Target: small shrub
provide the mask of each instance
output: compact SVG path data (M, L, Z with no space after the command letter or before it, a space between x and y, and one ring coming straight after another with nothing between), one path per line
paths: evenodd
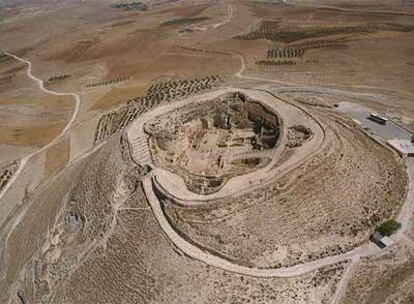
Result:
M385 236L389 236L391 235L397 230L401 227L401 224L398 222L392 219L381 224L376 230L381 234Z

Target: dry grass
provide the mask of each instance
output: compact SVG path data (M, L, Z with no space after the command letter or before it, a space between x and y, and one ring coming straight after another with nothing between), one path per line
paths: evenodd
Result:
M58 91L84 91L78 128L98 112L107 111L134 97L145 95L147 88L155 82L236 73L240 67L239 58L230 54L241 53L246 60L248 74L304 85L337 86L345 90L362 88L388 94L390 102L376 101L375 109L389 109L405 121L412 121L414 86L411 64L414 47L413 34L393 31L366 34L342 33L333 38L347 37L344 49L312 49L305 56L312 64L301 63L291 67L263 69L254 65L271 48L290 47L282 42L294 41L298 45L315 42L313 33L275 40L239 41L232 37L251 31L264 20L278 21L284 34L295 34L299 28L310 27L323 31L325 27L347 27L362 23L395 23L413 26L412 17L343 12L326 9L253 3L249 1L233 1L233 17L230 23L217 28L180 35L175 26L163 27L159 25L168 20L208 17L206 24L222 21L227 13L227 5L209 3L195 4L191 1L167 2L145 12L122 12L101 1L86 1L81 5L72 1L63 0L52 7L48 1L38 0L25 4L25 10L15 6L5 19L0 20L0 45L35 62L35 74L45 78L69 71L72 75L69 80L52 86ZM45 187L34 188L30 181L24 202L18 202L10 219L22 216L20 222L11 233L6 247L3 242L9 226L1 226L0 235L0 302L19 301L18 292L29 303L50 303L53 294L55 303L201 303L284 303L328 303L345 265L337 265L292 279L259 279L235 275L197 262L185 256L166 239L148 207L140 182L142 171L127 159L128 154L116 135L105 139L109 141L104 149L72 169L64 168L68 160L69 141L64 139L46 152L46 177L62 170L62 175ZM165 205L168 215L180 232L201 246L243 264L268 267L291 265L348 250L363 242L376 224L394 213L404 193L405 177L399 165L390 154L374 144L349 123L330 115L327 109L318 109L327 130L327 140L321 152L296 171L260 190L230 200L215 202L207 208L188 210ZM41 95L26 76L24 67L0 59L0 144L41 147L52 140L62 129L73 106L72 100ZM413 251L408 246L397 253L363 262L350 286L344 303L413 303ZM399 10L394 1L350 1L343 7L354 8ZM119 76L128 77L129 81L113 86L83 90L85 84ZM303 104L330 104L323 95L319 100L304 100ZM29 108L36 114L19 115ZM19 206L29 206L25 215ZM236 85L241 85L239 79L230 79Z
M363 261L354 276L351 280L343 304L348 304L359 303L363 304L376 303L380 304L391 303L401 303L408 304L413 303L414 297L414 248L409 244L398 245L398 249L382 256Z
M49 177L55 174L64 168L69 160L70 150L70 141L68 137L53 146L47 150L46 155L46 176Z
M148 85L142 83L142 86L115 88L111 90L106 94L95 102L91 109L92 110L108 110L118 106L125 102L138 96L144 96Z
M299 304L304 302L314 304L328 300L344 269L342 264L333 265L305 275L290 279L259 279L232 274L189 259L172 246L160 229L146 202L140 182L140 170L122 156L123 144L119 145L119 138L112 138L107 146L83 164L65 173L45 190L41 196L31 198L33 203L18 227L11 234L8 251L6 278L0 282L0 301L10 297L17 300L17 293L28 302L50 302L52 295L55 303L152 303L237 303L242 304L275 302Z
M61 122L51 123L40 125L29 125L17 127L7 126L0 126L0 132L2 135L0 138L0 144L3 144L19 146L34 146L41 147L48 143L56 137L64 127L65 123Z
M271 184L242 196L210 202L209 206L201 208L188 208L178 207L169 201L165 202L166 212L178 230L201 246L245 265L253 265L257 267L275 267L288 266L347 251L368 240L369 235L377 224L393 215L404 198L406 179L402 166L398 163L393 154L371 140L354 126L324 110L317 110L326 130L326 140L318 154L297 169Z

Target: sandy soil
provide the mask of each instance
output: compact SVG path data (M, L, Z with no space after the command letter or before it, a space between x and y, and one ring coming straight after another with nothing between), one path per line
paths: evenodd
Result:
M390 151L375 143L353 123L329 108L339 101L353 101L379 112L387 112L401 122L414 126L413 91L414 10L400 1L348 0L340 3L331 0L289 1L289 5L265 3L258 1L149 1L148 11L114 9L113 1L7 0L0 3L0 44L3 49L31 62L33 78L28 77L26 65L0 53L0 167L19 158L23 163L0 196L0 303L302 303L413 303L413 229L401 234L399 242L381 255L361 259L350 272L348 260L321 267L320 260L366 244L369 235L378 223L397 214L405 195L407 179L402 163ZM166 234L146 199L142 183L148 168L137 165L132 159L124 128L155 108L174 103L178 98L159 101L150 96L145 104L141 103L152 85L171 81L200 79L219 74L221 87L266 88L272 83L272 91L312 114L321 123L325 138L310 157L298 162L307 153L296 153L290 147L274 165L292 162L299 165L281 175L261 176L250 189L248 182L230 196L224 195L184 202L163 199L160 213L178 236L208 255L215 255L237 265L253 269L289 267L294 265L313 270L290 278L256 278L221 269L187 256ZM120 113L113 122L108 136L96 140L101 118L112 117L113 113ZM304 50L302 57L268 57L268 50ZM300 92L282 91L291 85L319 89ZM350 93L341 97L323 90L327 87ZM307 268L312 260L321 269ZM59 96L50 92L66 92L73 95ZM186 33L180 32L185 26L195 30ZM126 116L134 106L136 116ZM144 159L150 163L152 156L146 153Z

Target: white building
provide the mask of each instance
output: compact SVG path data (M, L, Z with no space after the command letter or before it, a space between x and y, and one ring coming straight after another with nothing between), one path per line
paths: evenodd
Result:
M413 142L407 139L391 139L393 140L389 140L386 142L402 156L400 157L413 157L414 155L414 146Z

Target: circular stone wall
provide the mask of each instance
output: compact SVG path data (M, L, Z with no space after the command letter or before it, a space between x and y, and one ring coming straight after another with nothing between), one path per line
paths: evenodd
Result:
M235 176L250 173L264 167L270 163L269 155L277 148L281 133L281 118L273 111L258 101L252 99L240 92L232 92L223 94L213 99L179 108L156 117L145 124L145 131L150 135L149 142L152 157L156 166L163 168L182 177L190 191L201 194L213 193L222 187L227 180Z

